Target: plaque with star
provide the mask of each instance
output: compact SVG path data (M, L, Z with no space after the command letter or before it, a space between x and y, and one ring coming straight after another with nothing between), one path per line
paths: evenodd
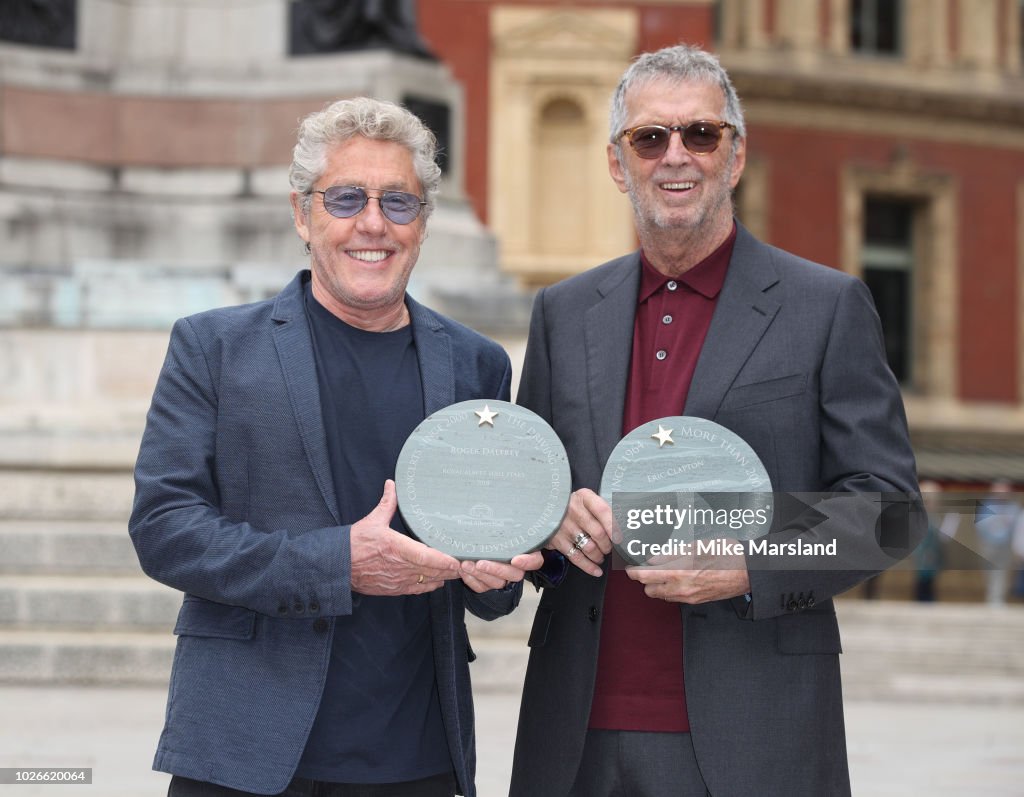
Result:
M396 476L399 510L406 525L420 541L459 559L486 559L505 561L542 547L559 527L567 509L572 486L566 452L557 435L543 419L531 411L504 401L490 399L459 402L429 415L409 436L398 458Z
M727 536L738 539L751 539L767 532L772 516L772 488L767 471L751 445L729 429L705 418L674 416L653 420L632 430L614 448L604 469L600 493L611 505L623 539L614 545L618 555L629 564L645 564L648 557L635 555L642 548L631 541L660 544L673 540L677 550L682 542ZM723 517L736 522L716 523Z

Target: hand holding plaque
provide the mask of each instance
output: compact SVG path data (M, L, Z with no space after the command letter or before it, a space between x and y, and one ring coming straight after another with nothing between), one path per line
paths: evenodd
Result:
M558 437L543 419L525 408L499 400L474 400L454 404L430 415L412 432L399 455L396 473L399 509L407 526L421 542L459 559L488 559L507 562L517 555L541 548L556 531L566 511L570 494L570 474L566 453Z

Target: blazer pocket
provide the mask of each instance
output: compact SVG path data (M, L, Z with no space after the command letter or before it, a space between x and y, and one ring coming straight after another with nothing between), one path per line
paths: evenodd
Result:
M538 607L535 616L528 642L529 647L543 647L547 642L550 625L552 617L552 610L544 607Z
M793 396L799 395L805 391L807 379L805 374L801 373L734 387L726 395L721 405L721 410L730 410L769 402Z
M186 596L178 616L174 631L176 635L230 639L251 639L255 634L256 612L242 607L224 605L193 596Z
M792 655L811 654L840 654L842 650L838 624L834 611L820 612L806 611L801 613L776 617L779 653Z

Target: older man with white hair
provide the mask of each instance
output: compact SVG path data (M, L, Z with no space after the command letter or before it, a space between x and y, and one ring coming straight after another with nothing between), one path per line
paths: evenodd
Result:
M170 797L223 797L250 794L331 797L445 797L474 794L474 730L464 609L489 620L516 607L525 570L539 566L541 554L521 555L510 563L458 561L411 538L396 513L395 466L403 441L425 416L459 400L509 398L510 359L498 345L419 304L405 293L440 182L433 135L413 114L391 103L358 98L340 101L302 121L291 170L293 220L311 261L276 298L250 305L209 311L176 322L153 400L136 468L137 491L130 529L142 567L152 577L186 593L174 633L178 635L166 720L153 767L172 774Z

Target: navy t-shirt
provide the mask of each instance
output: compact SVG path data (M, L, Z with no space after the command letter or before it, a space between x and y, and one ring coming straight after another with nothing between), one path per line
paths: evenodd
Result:
M413 780L452 771L451 759L442 721L436 684L427 596L366 596L353 592L353 614L337 617L327 679L319 710L296 774L314 780L349 783L385 783ZM386 478L394 478L396 460L408 435L424 417L422 385L411 326L387 333L366 332L338 319L315 300L307 282L305 302L313 338L321 402L334 483L343 525L360 520L379 503ZM391 528L408 533L397 512Z

